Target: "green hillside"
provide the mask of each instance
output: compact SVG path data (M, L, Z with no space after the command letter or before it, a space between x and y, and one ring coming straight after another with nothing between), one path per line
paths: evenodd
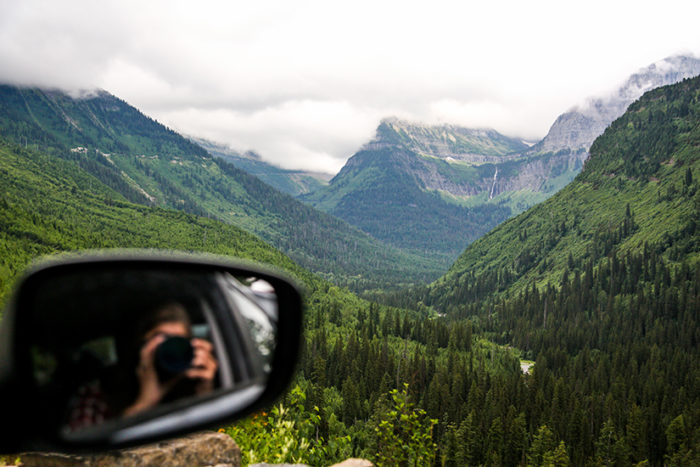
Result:
M0 127L4 136L13 138L17 143L35 145L45 148L66 148L86 147L100 150L106 153L189 155L207 156L205 150L155 121L147 117L120 99L104 91L97 91L75 98L59 90L42 90L35 88L20 88L0 84Z
M445 266L430 258L421 258L387 246L338 219L315 210L280 192L222 159L212 157L204 149L145 116L129 105L104 91L78 98L56 91L0 86L0 134L18 144L74 162L130 201L151 206L167 207L218 219L252 232L284 252L301 265L338 283L361 289L381 286L388 287L429 281L438 276Z
M581 174L571 183L549 200L506 222L467 249L444 277L431 288L438 301L457 301L448 298L466 281L483 283L482 297L497 291L518 292L533 284L558 283L565 273L582 272L589 262L594 269L613 252L618 254L641 253L645 248L674 263L683 258L694 265L700 257L700 241L698 234L700 195L697 188L700 175L700 156L697 149L700 138L697 79L652 91L629 108L628 112L610 126L591 148L591 156Z
M447 267L468 244L508 217L510 209L500 206L476 206L468 208L446 201L439 193L426 191L423 185L411 172L411 167L420 163L421 158L411 151L392 149L365 150L358 152L331 183L329 187L302 199L308 201L314 198L313 204L359 228L380 240L417 254L438 259Z
M311 277L281 253L252 235L236 227L186 213L132 204L89 174L81 170L71 163L35 152L0 140L0 278L0 296L5 297L13 281L29 262L39 256L62 251L91 248L151 248L209 252L240 257L275 265L305 278Z
M216 220L169 209L130 203L119 191L118 178L105 177L103 170L114 173L105 157L93 152L94 159L83 159L84 154L66 154L66 160L0 139L0 262L0 302L4 301L17 274L32 260L41 255L74 249L122 247L162 248L232 255L275 264L300 279L307 287L304 355L294 389L284 400L286 411L276 410L277 421L265 426L293 423L293 438L307 447L287 451L289 431L272 430L252 420L227 428L248 456L257 451L260 459L295 461L301 459L315 465L330 465L351 456L382 460L393 459L395 446L410 445L424 464L435 458L436 446L455 455L454 430L449 420L441 420L430 437L432 422L411 407L426 408L433 419L450 406L456 419L492 407L476 396L465 402L467 388L474 387L485 397L500 387L523 384L514 352L479 339L468 323L453 326L439 319L425 319L427 315L368 303L311 275L282 254L246 232ZM400 409L427 438L415 438L415 432L403 420L393 420L390 390L403 389L406 382L410 386ZM395 426L398 431L377 438L376 430ZM136 159L145 165L161 163L156 159ZM407 443L401 438L408 434L416 439ZM86 165L92 172L84 168L85 160L92 160L96 165ZM444 388L455 388L451 396ZM519 456L517 449L509 455Z

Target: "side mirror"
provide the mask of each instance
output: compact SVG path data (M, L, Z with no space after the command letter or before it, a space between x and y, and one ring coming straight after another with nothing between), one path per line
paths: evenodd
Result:
M302 319L302 299L296 287L288 280L259 268L188 256L147 256L135 254L72 258L34 268L20 283L0 326L0 411L13 430L0 440L0 450L54 450L71 451L122 447L156 440L231 421L273 401L285 390L293 374L299 349Z

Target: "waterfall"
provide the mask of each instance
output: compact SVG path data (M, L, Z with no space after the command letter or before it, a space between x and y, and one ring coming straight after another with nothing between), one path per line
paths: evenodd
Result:
M498 168L496 167L495 173L494 173L492 186L490 192L489 199L492 199L493 197L495 186L497 180Z

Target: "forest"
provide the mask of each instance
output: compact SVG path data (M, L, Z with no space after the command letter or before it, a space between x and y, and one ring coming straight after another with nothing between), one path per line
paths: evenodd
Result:
M335 419L350 426L353 455L378 452L377 438L352 432L367 425L377 433L385 415L397 411L381 395L407 384L407 396L425 412L424 425L433 420L434 465L697 465L700 461L699 339L700 275L698 224L700 220L700 156L700 80L696 79L650 92L638 102L593 145L591 158L578 178L550 200L505 223L469 247L443 278L428 286L398 293L379 294L374 298L387 305L413 309L416 314L388 311L373 318L371 310L365 311L349 339L340 332L334 341L332 331L312 331L300 377L307 399L306 409L333 407L339 391L343 404L336 403ZM528 375L521 372L517 359L535 361ZM380 392L362 392L379 386Z
M402 291L377 290L370 302L314 273L244 229L192 212L140 204L138 191L125 189L118 178L102 174L100 158L53 154L8 139L0 141L0 295L4 301L16 276L34 259L45 254L89 248L134 247L206 252L248 258L277 266L298 279L306 288L305 343L296 378L287 396L276 405L220 430L231 435L241 446L245 462L301 462L324 466L351 456L368 458L378 465L699 465L700 461L700 326L697 315L700 308L700 78L649 92L595 142L583 171L571 184L545 202L504 223L468 247L445 276L432 283ZM165 178L186 196L190 193L181 178ZM156 163L134 157L130 163L147 167ZM234 169L217 164L223 176ZM533 364L524 372L521 363ZM235 197L234 190L220 196Z

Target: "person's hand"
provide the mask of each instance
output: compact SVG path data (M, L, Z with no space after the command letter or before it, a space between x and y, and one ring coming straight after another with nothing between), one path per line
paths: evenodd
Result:
M165 382L160 382L158 376L155 366L155 349L168 337L163 334L158 334L146 342L141 349L140 354L140 362L136 369L136 373L139 384L139 393L134 403L125 410L123 414L125 416L136 414L157 405L166 394L177 382L181 378L177 377Z
M214 379L218 368L218 364L212 353L212 344L206 340L195 338L191 340L194 351L194 356L191 368L185 371L185 377L199 381L195 388L196 395L202 395L212 391L214 388Z

